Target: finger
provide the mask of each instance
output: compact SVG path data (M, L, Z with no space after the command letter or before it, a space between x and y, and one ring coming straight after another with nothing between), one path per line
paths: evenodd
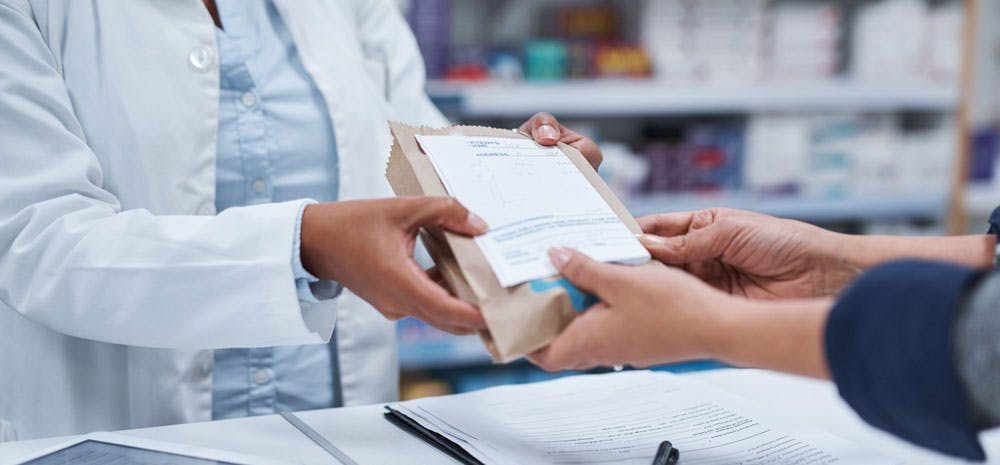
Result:
M439 328L448 333L453 335L460 336L475 334L477 330L465 328L455 327L449 327L447 328Z
M373 307L388 320L395 321L404 318L407 314L400 312L401 307L398 306L393 303L394 299L384 295L366 295L361 297Z
M692 230L686 234L670 237L665 237L647 234L640 236L639 240L647 249L654 258L668 264L680 265L718 258L722 255L727 245L721 227L711 226L707 228Z
M486 324L480 311L470 304L445 293L441 293L437 298L418 297L414 303L417 308L415 312L423 320L436 327L452 331L468 332L486 328Z
M388 320L393 321L397 321L402 319L406 317L407 315L386 310L381 313Z
M597 364L593 361L595 356L599 358L603 354L594 354L592 340L601 337L602 331L599 318L594 318L596 309L592 307L575 319L546 347L528 355L528 360L549 372L562 370L591 368Z
M599 168L604 160L604 155L599 147L589 137L579 136L576 140L568 141L566 136L563 136L562 142L571 146L579 151L595 171Z
M522 125L518 130L524 134L528 134L537 142L542 145L549 146L561 142L572 146L582 153L590 165L597 171L603 160L603 154L595 142L589 138L564 126L553 115L543 112L536 114Z
M564 336L560 335L548 346L526 355L526 358L532 363L548 372L553 372L569 370L592 368L588 364L584 362L580 352L575 350L569 349L577 343L573 342L562 342ZM558 343L555 349L552 344Z
M442 287L447 289L446 281L440 271L435 265L425 270L430 279Z
M446 290L433 282L429 276L421 270L415 262L411 262L410 267L412 272L407 274L404 281L405 295L409 297L415 313L423 320L437 327L465 330L484 329L486 325L481 312L474 306L453 296Z
M619 281L620 267L592 260L582 253L571 249L556 247L549 250L549 257L553 264L561 274L577 287L583 290L597 295L603 298L618 286L614 285Z
M603 160L603 155L600 149L594 141L589 138L562 127L563 135L561 141L577 149L585 158L592 167L597 171Z
M449 295L457 297L457 293L455 291L450 285L443 275L437 267L433 267L427 270L428 276L429 278L446 291Z
M417 227L426 226L441 226L451 231L468 235L479 235L490 229L483 219L469 211L455 199L451 197L424 197L416 200L417 205L413 205L413 212L411 218L411 226Z
M559 358L551 352L548 346L525 356L532 363L547 372L553 372L570 369L571 367L571 361Z
M369 295L362 298L366 301L388 320L393 321L397 321L409 315L405 311L405 307L398 305L393 297L386 295L373 296Z
M644 233L660 236L674 236L687 233L690 229L695 212L674 212L649 215L636 219Z
M554 116L548 113L541 112L534 115L520 127L520 131L530 134L535 141L542 145L549 146L554 145L559 142L562 137L562 128Z

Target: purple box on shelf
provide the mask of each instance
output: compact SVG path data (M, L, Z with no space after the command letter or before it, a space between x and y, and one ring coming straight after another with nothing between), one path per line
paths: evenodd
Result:
M442 78L446 73L449 63L451 36L451 0L412 0L407 16L408 21L421 51L425 64L427 77L433 79Z
M650 168L644 187L645 192L698 192L740 189L742 182L742 163L744 147L744 128L735 124L703 124L680 129L654 130L647 133L647 142L642 151L649 160Z
M977 183L986 183L992 181L994 174L994 168L998 153L998 127L989 126L974 131L972 137L970 162L969 181Z

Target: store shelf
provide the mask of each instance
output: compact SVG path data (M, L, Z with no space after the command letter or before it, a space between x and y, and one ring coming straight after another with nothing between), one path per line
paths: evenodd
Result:
M958 103L958 89L942 86L911 84L866 84L843 82L808 84L783 84L687 86L648 80L593 80L589 81L565 81L549 83L473 83L461 84L437 81L428 83L427 90L432 99L448 112L465 117L523 117L538 111L548 111L561 116L609 116L676 115L789 111L896 111L901 110L952 111Z
M919 218L924 219L941 219L947 211L947 194L942 193L920 193L909 195L871 195L833 199L816 199L797 196L763 196L744 193L696 194L660 194L626 199L625 203L633 215L637 216L670 211L690 211L714 207L725 207L756 211L776 216L814 222L906 220Z

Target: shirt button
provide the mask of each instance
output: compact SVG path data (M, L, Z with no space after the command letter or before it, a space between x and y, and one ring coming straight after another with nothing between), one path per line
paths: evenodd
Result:
M215 58L215 53L212 47L203 46L192 49L189 55L189 61L194 68L200 71L207 71L213 67Z
M267 186L266 182L260 179L252 181L251 186L252 190L256 193L262 193L266 190Z
M249 91L243 93L240 98L241 103L246 107L252 107L256 104L257 100L255 93Z
M270 376L266 369L258 369L254 374L254 381L256 384L261 385L268 383L270 380Z

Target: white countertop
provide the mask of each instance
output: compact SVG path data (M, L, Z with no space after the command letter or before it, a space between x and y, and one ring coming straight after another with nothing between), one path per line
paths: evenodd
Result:
M831 383L756 370L725 369L687 374L764 405L791 424L823 430L853 441L909 464L935 464L966 463L910 445L866 425L840 399ZM123 431L124 434L159 440L234 451L307 464L328 465L337 462L279 416L268 416ZM382 419L382 405L365 406L302 412L298 414L301 418L361 465L395 463L455 465L456 461ZM68 439L63 437L0 444L0 463L15 463L22 457ZM1000 464L1000 431L983 434L983 442L992 463Z

